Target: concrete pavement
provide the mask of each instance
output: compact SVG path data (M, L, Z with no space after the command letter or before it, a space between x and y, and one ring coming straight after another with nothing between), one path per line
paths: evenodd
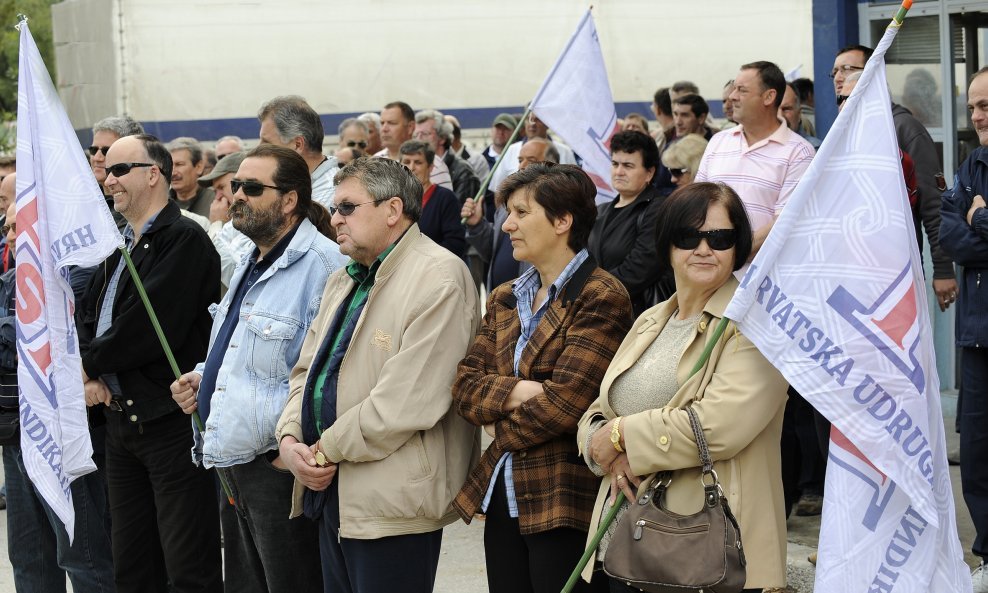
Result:
M475 521L469 526L459 522L445 528L435 593L483 593L487 592L483 545L483 521ZM788 521L789 557L789 579L790 591L802 593L812 591L813 569L806 557L816 549L820 525L820 517L793 517ZM970 544L974 536L973 526L961 494L958 466L951 466L950 471L955 503L959 536L969 565L974 566L977 560L970 552ZM956 405L956 394L946 393L942 397L948 451L957 448L958 436L953 430ZM7 556L7 538L0 536L0 593L14 593L11 569ZM0 511L0 534L6 533L6 511ZM32 545L32 542L18 542L18 545Z

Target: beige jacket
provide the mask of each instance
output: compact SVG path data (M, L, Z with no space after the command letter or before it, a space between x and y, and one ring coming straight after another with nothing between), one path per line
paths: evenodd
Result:
M780 440L787 385L783 377L731 323L717 344L705 366L688 381L689 374L701 356L707 334L716 327L738 284L733 277L710 298L676 370L681 387L667 406L624 417L621 428L633 473L645 477L661 471L674 471L666 499L668 509L685 515L698 511L703 497L697 448L684 407L693 402L707 439L714 466L733 512L739 520L747 561L747 588L785 587L786 531L781 477ZM618 376L633 365L657 336L677 307L674 297L642 314L617 352L603 380L600 396L580 421L578 439L582 454L594 417L614 418L607 392ZM590 536L595 530L609 490L609 477L600 484Z
M381 264L338 374L337 421L321 434L321 448L330 460L339 463L340 537L369 539L437 530L459 518L449 505L480 455L479 430L469 425L452 410L451 388L457 365L473 341L479 322L478 294L465 263L421 233L414 224ZM302 394L311 363L328 332L336 311L355 285L343 268L329 277L322 298L322 305L306 336L297 365L291 372L289 400L278 424L277 440L288 434L303 441L301 418ZM296 480L291 516L301 514L304 487Z

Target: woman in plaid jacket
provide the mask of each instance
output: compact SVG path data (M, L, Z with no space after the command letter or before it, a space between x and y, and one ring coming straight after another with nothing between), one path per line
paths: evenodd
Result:
M452 391L459 413L470 423L484 427L494 439L452 504L468 523L476 513L486 513L485 548L489 589L492 593L559 592L582 553L595 496L596 480L578 455L575 437L578 420L596 397L605 369L631 325L632 311L629 296L618 280L598 267L585 248L596 217L595 186L586 174L575 166L532 165L507 178L496 198L509 212L502 229L511 237L514 258L534 266L512 283L504 283L491 293L481 331L459 368Z

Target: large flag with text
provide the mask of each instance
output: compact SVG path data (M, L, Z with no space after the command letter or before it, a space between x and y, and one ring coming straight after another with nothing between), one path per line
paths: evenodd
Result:
M618 130L617 117L599 41L591 12L588 10L531 103L531 110L581 158L583 168L593 180L598 189L598 200L613 198L617 194L610 186L611 159L610 154L610 138Z
M726 313L808 401L832 422L815 592L872 591L911 593L971 591L972 585L957 535L933 347L920 258L903 178L885 74L884 55L898 30L894 25L887 30L848 101L747 272Z
M75 478L95 470L88 428L77 334L73 318L74 298L68 279L70 266L92 266L98 264L123 242L25 21L20 24L17 137L16 222L16 308L22 456L32 482L64 524L71 542L74 534L74 514L70 485Z

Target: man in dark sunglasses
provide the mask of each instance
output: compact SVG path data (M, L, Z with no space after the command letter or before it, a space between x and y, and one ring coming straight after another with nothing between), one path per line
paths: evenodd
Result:
M99 121L92 127L93 139L87 150L90 158L90 164L96 179L102 189L106 176L105 163L106 155L111 145L119 138L144 133L144 129L140 123L127 116L110 116ZM119 228L123 228L126 222L122 217L114 215ZM112 212L112 199L107 198L108 205ZM104 195L109 196L104 187Z
M289 373L296 364L309 323L315 316L327 277L346 263L336 244L322 234L318 224L328 224L328 213L311 199L311 178L305 161L291 149L262 143L244 157L240 152L221 160L214 174L229 161L240 158L232 180L233 203L230 209L233 226L251 239L252 253L240 261L213 321L212 342L207 356L171 386L172 397L188 415L197 409L206 423L205 434L197 432L193 459L220 470L233 489L235 509L222 499L221 516L225 541L226 590L255 591L260 582L279 583L279 590L301 593L323 592L316 525L310 521L289 521L294 480L278 454L275 427L289 392Z
M295 497L293 509L316 521L326 591L431 593L441 549L442 527L454 520L447 513L452 495L465 480L479 450L478 434L451 409L450 391L457 365L472 341L479 319L478 292L463 261L422 234L416 222L421 214L422 186L404 166L385 158L359 159L339 170L333 218L341 251L354 260L327 280L319 312L306 335L290 386L290 397L277 429L281 457L305 490Z
M171 398L172 371L135 284L128 273L120 251L114 252L99 266L77 307L77 321L87 404L106 417L106 460L112 530L113 569L118 593L174 590L222 592L219 522L214 475L189 462L189 444L194 441L191 423ZM113 196L114 208L128 221L123 233L134 265L180 369L190 368L205 356L211 324L208 306L219 300L219 258L206 233L199 225L182 215L179 206L169 198L172 163L168 150L153 136L140 135L121 138L112 144L106 156L106 189Z
M366 123L356 118L346 118L340 125L338 129L339 142L338 143L339 149L350 148L357 149L366 152L369 141L369 130Z

